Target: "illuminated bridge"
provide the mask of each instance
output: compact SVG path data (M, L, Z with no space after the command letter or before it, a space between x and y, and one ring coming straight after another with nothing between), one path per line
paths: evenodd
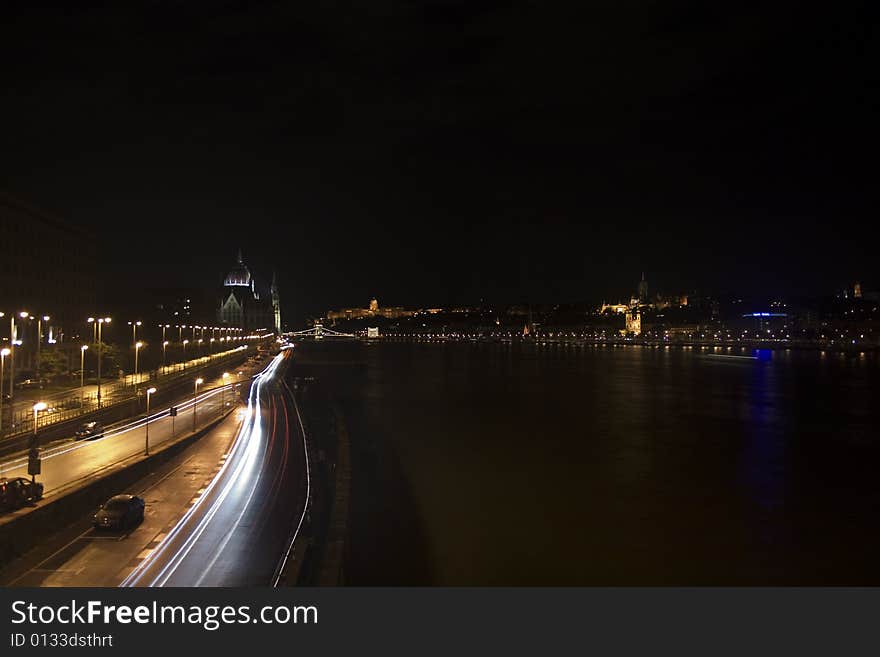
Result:
M316 339L321 339L326 337L337 338L356 338L360 337L354 334L338 332L325 327L321 324L316 324L313 328L295 332L289 332L284 335L289 338L306 338L310 337Z

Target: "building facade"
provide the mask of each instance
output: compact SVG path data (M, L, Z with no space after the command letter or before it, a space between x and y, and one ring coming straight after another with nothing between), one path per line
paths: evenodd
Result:
M0 193L0 312L13 313L28 311L31 315L50 318L40 328L45 337L51 330L56 337L82 324L87 316L95 313L98 296L97 249L95 235L66 222L7 194Z
M377 298L372 298L367 308L348 308L327 312L326 318L331 321L381 317L389 319L395 319L413 316L418 311L412 310L408 310L402 307L380 307Z
M217 319L220 325L251 331L271 331L281 334L281 314L280 295L275 275L268 289L261 288L244 262L240 250L236 262L224 279L219 305L217 311Z

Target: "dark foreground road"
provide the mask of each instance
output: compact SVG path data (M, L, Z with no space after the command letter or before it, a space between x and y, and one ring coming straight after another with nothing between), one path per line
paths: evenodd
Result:
M281 352L254 381L245 408L227 419L161 470L132 488L147 500L146 519L139 527L123 532L94 532L85 517L57 536L52 546L40 546L0 577L5 586L269 586L292 535L304 522L307 486L305 445L294 401L283 380L290 352Z

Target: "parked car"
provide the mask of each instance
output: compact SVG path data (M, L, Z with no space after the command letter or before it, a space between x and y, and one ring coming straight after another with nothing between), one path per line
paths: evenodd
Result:
M103 505L99 508L93 518L93 526L97 529L122 529L135 526L144 520L145 502L141 497L125 494L112 497Z
M4 510L12 510L17 509L27 504L32 504L41 499L43 495L43 484L21 477L11 478L13 479L0 478L0 507Z
M75 439L78 440L89 439L89 440L101 438L104 436L104 429L102 424L97 421L91 421L83 424L75 433Z

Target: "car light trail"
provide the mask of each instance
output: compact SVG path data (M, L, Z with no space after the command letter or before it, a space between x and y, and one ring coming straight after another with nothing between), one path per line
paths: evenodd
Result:
M298 405L294 395L290 390L286 382L283 382L284 386L293 402L303 440L303 445L305 461L306 487L306 497L302 513L296 528L290 538L284 552L284 555L277 568L272 580L272 586L277 588L285 569L288 561L290 557L297 538L300 532L311 501L310 492L310 464L308 452L308 445L306 433Z
M259 478L260 466L258 457L264 444L265 433L261 414L260 395L263 384L272 379L284 356L279 353L260 374L256 375L249 395L244 422L223 465L198 499L187 511L151 554L132 571L120 585L124 587L143 586L164 586L196 544L232 491L243 494L246 487L250 486L246 500L235 522L237 526L248 506ZM234 526L227 533L211 559L203 569L197 581L201 583L234 531ZM157 574L153 575L150 569L164 563ZM188 527L201 512L201 517L193 528Z

